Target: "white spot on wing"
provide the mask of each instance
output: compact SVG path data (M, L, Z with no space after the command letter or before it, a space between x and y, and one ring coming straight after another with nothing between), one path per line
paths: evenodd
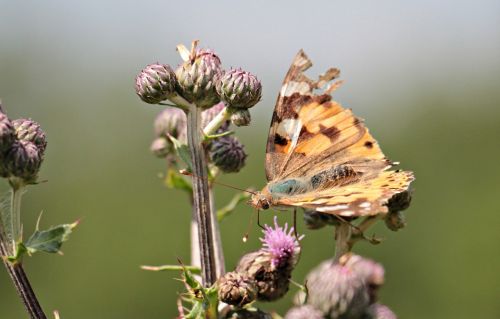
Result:
M372 205L371 204L370 202L364 202L360 204L359 203L359 207L364 208L368 208Z

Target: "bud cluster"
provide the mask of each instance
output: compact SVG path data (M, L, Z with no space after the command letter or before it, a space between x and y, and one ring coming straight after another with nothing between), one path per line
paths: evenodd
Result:
M18 182L25 184L35 183L39 170L42 163L47 143L45 134L42 130L39 124L29 119L17 119L11 122L5 113L0 111L0 176Z
M297 296L298 303L297 307L290 309L285 318L313 318L313 314L319 311L322 317L335 318L361 318L366 319L385 318L376 316L379 308L392 313L387 307L377 304L377 292L384 282L384 269L382 265L371 260L354 254L349 253L341 257L340 262L334 262L334 260L326 260L310 272L306 278L308 292L306 305L302 304L304 298ZM311 316L298 316L303 313L307 313Z
M266 225L264 232L264 238L261 238L263 246L260 250L249 253L243 256L238 263L235 270L225 275L219 282L219 296L220 300L228 304L241 306L254 300L265 301L274 301L284 296L289 288L289 282L292 272L298 261L300 252L299 240L303 237L295 238L293 227L288 231L288 226L280 227L275 218L274 223L274 228ZM230 279L235 278L239 279L238 283L234 283L226 279L228 275ZM227 292L236 292L232 295Z

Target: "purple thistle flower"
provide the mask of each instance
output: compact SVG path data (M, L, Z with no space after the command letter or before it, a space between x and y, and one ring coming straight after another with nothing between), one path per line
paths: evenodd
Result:
M263 244L263 249L272 255L271 263L274 268L279 268L289 264L295 265L298 260L300 252L300 247L299 242L304 236L303 234L296 239L293 226L288 232L288 224L286 223L284 227L280 227L277 222L277 218L275 215L274 220L274 228L273 228L265 224L264 238L260 238Z

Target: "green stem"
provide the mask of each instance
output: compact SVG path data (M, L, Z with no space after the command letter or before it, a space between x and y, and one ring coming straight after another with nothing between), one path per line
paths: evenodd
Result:
M204 129L203 132L205 136L213 135L221 125L223 125L226 121L230 119L230 112L229 112L227 107L224 107L222 111L217 114L208 124Z
M11 212L12 216L11 220L12 226L11 224L12 234L12 255L15 255L17 251L17 242L22 241L21 210L21 200L23 192L23 186L12 186L11 195Z
M188 143L190 150L192 163L193 177L192 181L193 187L193 202L194 210L198 224L198 235L199 243L203 285L210 286L216 281L216 268L213 237L212 230L212 216L208 183L207 164L205 150L202 143L201 136L201 111L195 104L189 103L189 111L187 115L187 127Z

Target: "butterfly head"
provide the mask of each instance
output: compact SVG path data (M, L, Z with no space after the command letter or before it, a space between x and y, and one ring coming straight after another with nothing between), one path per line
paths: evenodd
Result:
M249 204L259 210L265 210L269 209L270 205L270 202L269 197L262 193L257 193L253 194Z

